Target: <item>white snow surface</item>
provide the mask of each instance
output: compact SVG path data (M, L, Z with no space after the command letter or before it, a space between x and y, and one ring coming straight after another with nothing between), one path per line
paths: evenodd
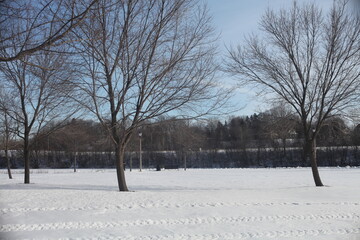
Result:
M310 168L290 168L288 169L208 169L168 170L158 172L149 170L126 172L127 181L130 192L118 192L116 174L114 169L103 170L97 169L86 170L82 169L75 173L71 169L61 170L44 169L31 171L31 184L23 184L23 175L20 171L14 172L12 180L8 179L6 171L2 170L0 176L0 239L113 239L130 240L191 239L195 240L226 239L346 239L360 240L360 168L320 168L320 174L326 187L314 187Z

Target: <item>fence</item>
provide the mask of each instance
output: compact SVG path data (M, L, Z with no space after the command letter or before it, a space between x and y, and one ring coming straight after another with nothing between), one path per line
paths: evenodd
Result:
M142 152L143 168L165 168L169 169L185 167L185 161L187 168L236 168L259 167L301 167L311 166L304 156L301 148L289 148L285 149L277 148L252 148L252 149L189 151L184 152L164 151ZM31 153L31 168L72 168L76 159L77 168L115 168L115 158L113 153L109 152L80 152L76 153L72 152L54 151L39 151ZM322 147L317 149L318 166L360 166L360 147L348 147ZM139 152L127 152L125 156L125 164L126 168L139 168ZM23 168L23 163L21 151L13 151L9 153L12 168ZM4 151L0 151L0 168L6 168L6 163L4 155Z

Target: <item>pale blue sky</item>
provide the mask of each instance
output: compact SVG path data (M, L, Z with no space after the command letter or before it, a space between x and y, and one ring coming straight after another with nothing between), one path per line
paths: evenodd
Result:
M242 42L245 36L251 33L259 33L258 28L258 24L262 15L268 7L275 10L283 8L289 8L293 5L293 0L203 0L207 5L212 16L214 25L217 31L221 34L219 41L220 51L222 55L226 54L226 50L225 46L236 45ZM234 99L239 106L244 106L244 108L235 115L250 115L256 112L263 111L270 107L265 104L263 99L255 96L255 91L245 88L237 90L236 95ZM301 4L303 3L314 2L325 11L329 9L333 4L333 0L298 0L297 2ZM224 77L224 84L231 84L231 80Z

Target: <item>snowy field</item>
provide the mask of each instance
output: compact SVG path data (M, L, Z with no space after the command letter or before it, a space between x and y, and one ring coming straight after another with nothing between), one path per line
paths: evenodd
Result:
M121 193L117 191L115 170L80 170L76 174L70 170L34 170L31 176L32 184L22 185L23 174L14 172L14 180L9 180L3 169L0 175L0 239L113 239L130 240L191 239L195 240L226 239L349 239L360 240L360 168L320 168L321 179L328 187L314 188L310 168L298 168L296 169L225 169L179 170L131 172L126 171L128 187L134 192Z

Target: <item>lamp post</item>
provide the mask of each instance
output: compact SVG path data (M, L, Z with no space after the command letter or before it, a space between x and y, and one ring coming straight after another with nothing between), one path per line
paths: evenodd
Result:
M130 152L130 173L132 170L132 152Z
M139 169L141 173L142 170L142 133L140 130L138 134L139 138Z
M314 156L316 157L316 134L315 136L316 129L314 127L312 130L313 134L312 138L313 136L312 151Z

